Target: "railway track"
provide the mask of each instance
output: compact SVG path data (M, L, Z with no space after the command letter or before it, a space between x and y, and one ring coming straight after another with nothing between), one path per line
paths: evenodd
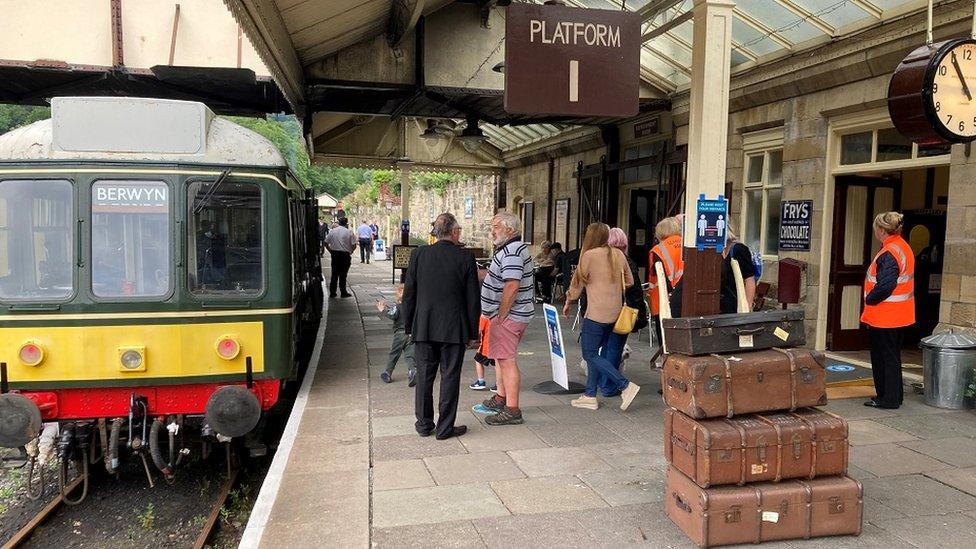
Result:
M77 478L66 486L63 494L60 494L36 513L30 520L7 541L3 543L0 549L15 549L25 543L36 529L42 525L63 506L65 496L69 496L82 485L82 478ZM227 478L217 496L202 528L193 545L193 549L203 549L215 532L220 520L221 510L224 506L231 491L235 488L239 476L240 468L230 471Z

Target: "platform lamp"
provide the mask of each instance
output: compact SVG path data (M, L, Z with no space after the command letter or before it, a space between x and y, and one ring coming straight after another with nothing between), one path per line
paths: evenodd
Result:
M465 127L457 138L465 149L472 154L479 150L482 145L487 139L483 132L479 127L478 119L474 117L469 117Z
M443 156L454 137L454 132L453 123L452 123L431 118L426 121L426 129L421 133L419 137L424 140L425 145L431 155L433 161L438 161Z

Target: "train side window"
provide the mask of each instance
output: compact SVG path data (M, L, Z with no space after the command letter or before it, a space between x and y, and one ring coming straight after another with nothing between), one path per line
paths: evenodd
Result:
M0 301L60 301L70 298L74 292L74 205L72 184L65 180L0 180Z
M131 180L102 180L92 184L91 199L92 227L91 231L92 263L91 270L93 295L100 297L142 298L166 296L170 289L170 199L168 186L162 182Z
M213 296L254 295L263 292L263 260L262 193L258 184L223 180L214 188L214 181L194 182L189 185L187 202L189 209L187 237L188 288L193 294Z

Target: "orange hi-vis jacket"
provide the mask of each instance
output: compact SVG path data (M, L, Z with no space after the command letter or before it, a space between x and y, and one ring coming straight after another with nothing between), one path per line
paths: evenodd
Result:
M660 308L659 298L657 289L658 283L654 266L656 261L661 261L666 277L672 288L677 284L683 274L684 266L682 255L682 240L680 235L672 235L655 245L649 253L648 263L649 267L648 271L649 275L648 280L650 284L649 290L652 315L658 315Z
M864 297L868 295L877 283L877 260L885 253L890 253L899 266L899 274L895 288L890 296L877 305L864 305L861 321L869 326L877 328L899 328L915 324L914 278L915 262L914 252L908 243L899 235L892 235L883 242L881 249L872 261L867 273L864 285Z

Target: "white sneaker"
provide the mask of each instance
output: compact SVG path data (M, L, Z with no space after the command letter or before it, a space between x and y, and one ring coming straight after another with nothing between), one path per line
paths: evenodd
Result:
M629 382L628 386L621 392L622 401L620 407L621 411L625 411L629 408L640 389L640 387L633 382Z
M599 407L599 403L596 397L589 397L582 394L580 397L571 401L571 405L572 407L588 409L593 410L597 410Z

